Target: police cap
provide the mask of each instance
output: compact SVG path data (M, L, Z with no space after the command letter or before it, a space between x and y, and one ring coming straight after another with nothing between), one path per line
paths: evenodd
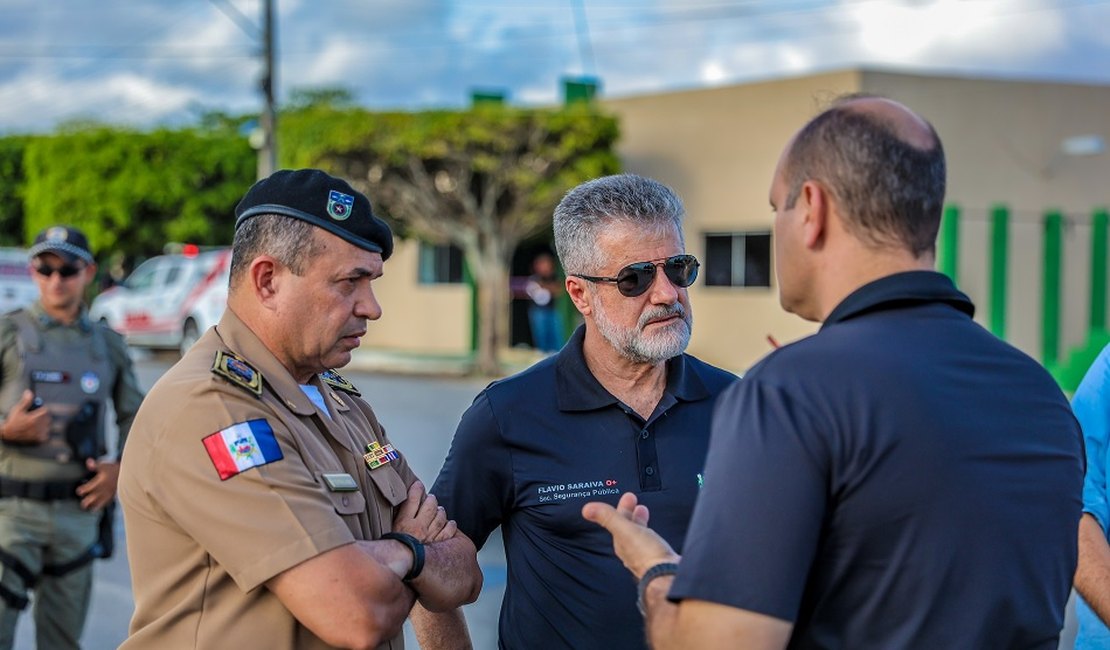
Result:
M59 225L46 228L37 234L29 251L29 258L33 259L37 256L44 253L53 253L62 258L65 262L70 263L80 260L88 264L94 263L88 240L84 233L73 227Z

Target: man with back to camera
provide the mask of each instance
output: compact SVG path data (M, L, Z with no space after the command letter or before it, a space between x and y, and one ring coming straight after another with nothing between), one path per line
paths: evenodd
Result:
M502 526L509 574L499 624L500 648L644 649L643 623L634 606L634 586L610 552L597 550L609 545L604 533L579 517L580 505L601 495L614 501L622 490L632 490L659 513L660 532L673 546L681 548L703 469L713 400L736 377L683 353L691 335L692 316L687 289L697 277L698 261L685 251L682 227L683 204L671 189L651 179L625 174L594 179L571 190L554 211L554 235L557 252L567 274L565 290L585 320L561 351L517 375L488 386L464 414L433 490L464 532L480 547L496 527ZM414 623L423 648L451 647L466 634L461 612L433 616L414 609Z
M255 184L237 206L227 310L222 318L157 382L136 420L135 432L124 459L121 486L136 607L126 648L244 648L288 649L402 647L401 625L416 600L432 611L452 609L476 599L482 582L473 546L420 484L355 387L331 368L346 366L370 322L383 313L372 289L394 247L390 228L373 214L368 198L320 170L282 170Z
M875 96L844 99L809 122L786 146L770 188L780 300L786 310L822 324L819 333L771 353L719 399L705 479L681 557L647 526L651 506L626 493L615 510L605 502L585 505L582 515L612 532L615 551L639 582L651 642L655 648L1056 648L1075 566L1083 466L1081 433L1062 393L1042 366L972 322L973 305L932 267L945 187L945 164L941 142L930 124L901 104Z
M0 412L5 417L0 425L0 649L12 648L18 619L33 591L36 647L45 650L77 648L89 607L93 577L92 559L111 555L114 500L119 469L118 458L105 459L105 405L112 400L119 433L117 451L122 450L142 398L124 339L108 327L89 321L83 295L96 276L96 265L86 235L76 228L55 225L38 233L29 252L32 275L41 295L30 307L0 316Z

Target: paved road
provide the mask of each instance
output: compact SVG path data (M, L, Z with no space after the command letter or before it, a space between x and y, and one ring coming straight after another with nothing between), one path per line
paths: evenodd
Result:
M374 375L356 371L343 373L357 385L372 405L391 438L407 456L415 472L429 484L434 480L445 456L458 419L485 382L461 379L440 379ZM116 648L124 640L133 607L125 544L118 544L116 557L97 563L92 606L83 639L83 646L90 650L105 650ZM486 579L480 600L464 609L475 648L481 650L496 648L497 617L505 581L505 564L500 536L493 536L478 556ZM140 359L136 366L141 384L147 389L168 368L173 359L155 358ZM17 633L16 650L32 650L34 633L29 615L23 615ZM410 626L406 625L407 647L417 648ZM123 540L123 523L117 518L117 540Z

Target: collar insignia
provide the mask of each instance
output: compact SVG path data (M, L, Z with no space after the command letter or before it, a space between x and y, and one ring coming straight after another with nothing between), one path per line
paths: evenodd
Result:
M216 354L212 372L225 378L237 385L260 397L262 393L262 374L244 360L231 353L220 350Z
M340 375L334 369L329 369L319 375L322 381L326 384L334 388L357 396L361 396L361 394L351 382Z

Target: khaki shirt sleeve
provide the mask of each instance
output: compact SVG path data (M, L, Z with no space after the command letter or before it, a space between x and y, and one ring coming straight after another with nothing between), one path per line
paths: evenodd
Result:
M119 433L117 449L117 457L121 455L136 414L144 397L135 374L132 360L129 355L126 343L121 335L105 326L104 331L110 358L115 374L112 392L112 397Z
M292 432L274 416L269 404L235 387L210 382L195 395L183 395L175 399L160 394L158 404L176 401L180 406L168 409L159 436L144 436L137 454L128 458L149 458L149 466L141 470L147 479L143 487L155 504L218 563L245 592L254 589L279 573L328 550L355 541L352 533L300 455ZM283 458L221 480L202 439L234 424L263 418L272 429ZM138 425L147 426L146 407Z

